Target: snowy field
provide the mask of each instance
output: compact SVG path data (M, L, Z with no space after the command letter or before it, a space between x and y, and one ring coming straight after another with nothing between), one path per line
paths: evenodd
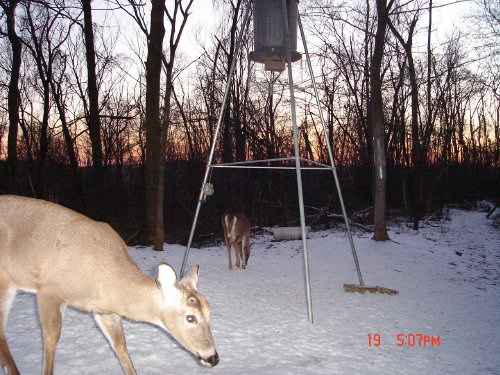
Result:
M314 317L314 325L307 322L301 241L273 242L270 235L254 236L249 269L228 271L226 251L221 242L219 246L190 250L189 265L201 264L198 288L210 301L212 312L212 328L220 358L220 364L214 368L201 367L191 355L179 347L170 337L151 325L126 321L125 328L130 354L139 374L232 374L483 374L500 374L500 291L499 287L500 261L500 209L487 220L485 212L451 210L450 220L427 222L421 230L414 232L403 224L393 226L390 232L391 242L375 243L368 234L355 233L355 242L365 283L399 290L398 295L344 293L343 283L358 283L348 240L344 231L313 232L308 242ZM55 372L60 375L79 374L121 374L121 368L111 349L90 315L67 309L62 334L56 355ZM41 374L42 360L41 330L37 319L35 295L18 293L7 322L7 337L21 374ZM182 246L166 245L163 253L141 248L129 248L132 256L144 271L153 275L158 261L168 261L179 272L184 250Z

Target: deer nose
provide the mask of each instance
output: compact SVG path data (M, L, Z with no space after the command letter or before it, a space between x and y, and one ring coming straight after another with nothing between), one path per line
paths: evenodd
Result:
M205 360L213 366L216 366L219 362L219 357L217 352L215 352L215 354Z

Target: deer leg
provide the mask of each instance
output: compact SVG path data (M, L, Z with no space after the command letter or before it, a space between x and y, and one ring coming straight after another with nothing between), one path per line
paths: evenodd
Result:
M125 335L124 334L121 317L116 314L94 314L95 319L99 325L99 326L110 343L126 375L135 375L136 371L130 358L126 345Z
M239 268L240 268L240 264L241 250L241 242L238 241L234 244L236 256L236 267Z
M232 270L232 266L231 251L232 250L231 247L231 242L229 241L227 242L228 258L228 266L229 270Z
M241 267L242 269L246 269L246 261L245 252L244 243L243 240L240 244L240 249Z
M244 264L243 268L246 269L248 264L248 261L250 253L250 246L248 237L244 237L244 238L242 242L242 247L241 254Z
M43 375L53 375L55 351L61 334L63 314L65 306L62 300L52 295L43 293L42 291L39 291L38 296L38 312L43 334L44 356Z
M243 245L240 245L240 249L241 263L241 267L242 269L246 269L247 264L246 261L246 256L245 251Z
M15 362L10 352L5 335L5 326L8 314L14 298L16 294L16 290L10 283L6 276L0 274L0 365L8 375L9 374L20 375L19 371L16 366Z

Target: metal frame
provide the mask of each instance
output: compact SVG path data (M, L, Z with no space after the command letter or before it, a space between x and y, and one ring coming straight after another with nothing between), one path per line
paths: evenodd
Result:
M181 277L185 274L185 270L201 206L204 201L204 187L208 181L211 168L250 168L273 169L294 169L296 173L298 198L304 261L304 271L308 320L313 324L313 315L308 255L307 236L304 208L301 170L332 170L346 226L352 253L358 275L360 286L364 285L349 223L334 161L333 154L324 120L309 53L299 12L298 23L311 79L313 84L314 92L331 165L327 165L303 158L299 156L299 139L297 125L291 61L290 38L288 22L284 22L284 33L287 46L287 65L290 96L290 105L294 143L294 156L281 158L238 162L217 164L213 164L216 145L225 109L231 81L233 77L236 57L231 63L223 99L213 138L209 156L188 241L185 251L180 273ZM251 1L249 0L244 14L242 28L239 34L235 50L235 57L239 50L243 35L249 24ZM264 162L270 163L274 161L293 161L295 166L265 166L256 164ZM283 21L287 19L286 0L282 0ZM301 161L314 165L310 167L301 166Z
M250 2L249 0L244 14L242 28L238 37L233 60L232 60L228 74L228 79L226 85L219 115L211 146L209 157L205 171L204 178L201 186L194 218L184 256L180 273L181 277L184 276L187 260L192 243L201 205L203 203L204 189L205 184L207 183L213 161L217 141L226 105L230 87L230 84L234 73L234 69L236 61L236 57L240 48L243 34L248 26L250 18Z
M301 20L300 14L299 12L298 20L299 28L302 39L308 67L314 91L320 119L322 126L325 138L331 166L336 186L347 231L351 249L357 272L360 286L364 286L363 280L357 255L351 231L343 198L337 173L331 145L329 140L327 128L325 124L321 105L312 67L309 53Z

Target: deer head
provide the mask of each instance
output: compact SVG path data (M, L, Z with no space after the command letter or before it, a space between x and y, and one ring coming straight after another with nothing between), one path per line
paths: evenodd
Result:
M196 290L199 273L199 266L195 267L181 279L177 279L175 271L167 263L163 263L158 266L157 273L157 282L165 299L167 307L161 323L165 328L177 341L198 358L200 359L201 363L209 367L217 365L219 358L214 343L209 324L210 320L210 311L208 303L204 296Z

